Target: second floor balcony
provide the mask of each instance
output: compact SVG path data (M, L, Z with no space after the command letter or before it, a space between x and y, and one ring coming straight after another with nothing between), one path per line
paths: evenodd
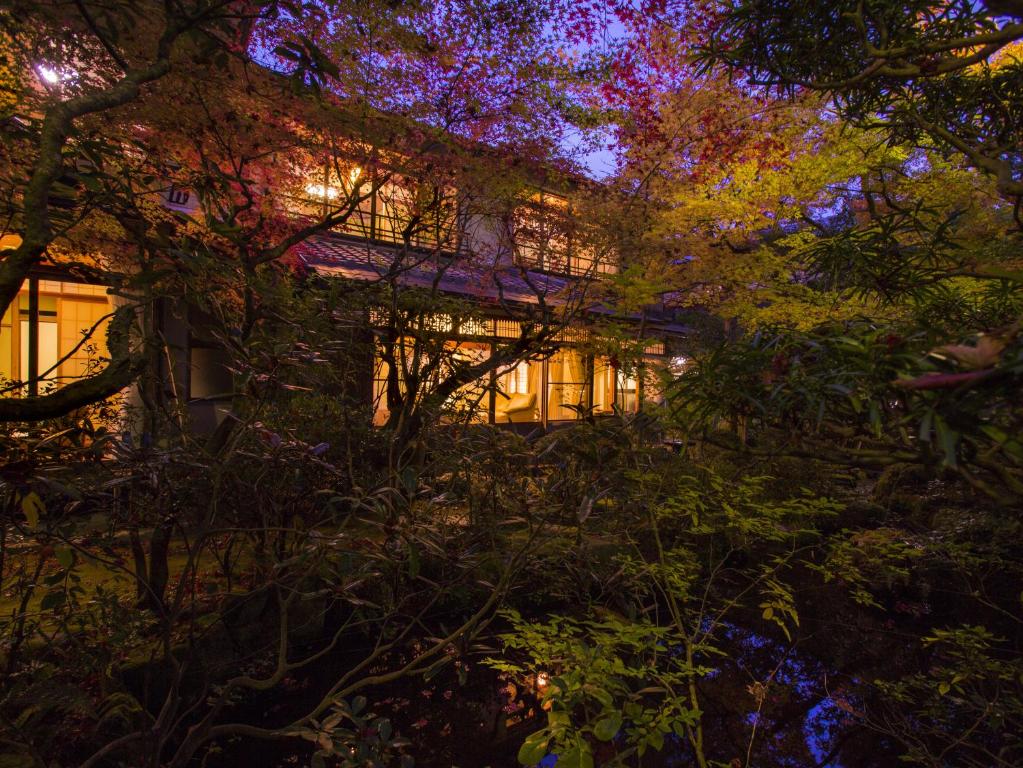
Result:
M340 221L333 229L339 234L385 245L443 254L482 257L484 261L567 277L595 277L618 272L617 255L599 241L595 227L584 225L567 197L540 190L527 191L510 202L487 198L486 190L470 193L451 184L441 184L389 169L368 169L354 164L344 168L325 168L309 175L300 191L289 198L288 208L292 213L313 218L332 216Z

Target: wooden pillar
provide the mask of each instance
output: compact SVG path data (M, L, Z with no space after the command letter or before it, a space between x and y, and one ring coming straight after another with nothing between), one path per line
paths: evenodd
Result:
M28 284L29 292L28 343L28 369L27 376L29 396L38 396L39 392L39 284L38 278L29 278ZM22 378L26 378L25 372Z
M543 429L546 433L549 418L548 409L549 387L549 358L544 358L541 365L541 373L539 385L540 392L538 393L540 397L540 415Z
M498 384L497 379L497 370L492 368L488 374L489 384L489 390L487 398L488 402L488 423L492 425L496 423L496 404L497 388ZM489 353L492 357L495 354L497 346L496 334L491 340L489 346ZM496 321L493 321L496 326Z

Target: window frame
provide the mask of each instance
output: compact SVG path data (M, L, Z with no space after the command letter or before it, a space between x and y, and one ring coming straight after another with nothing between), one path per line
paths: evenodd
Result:
M352 190L346 193L352 198L369 196L357 204L347 219L332 230L336 234L381 245L405 247L407 243L395 225L401 222L400 216L388 216L384 209L390 205L381 195L390 185L399 190L409 190L401 182L409 180L399 169L386 169L377 162L371 162L352 183ZM464 241L465 215L463 201L456 187L450 187L450 200L453 205L449 224L442 226L441 220L446 207L442 198L427 222L425 216L418 232L409 239L407 247L413 250L446 254L456 254L462 251ZM322 190L322 195L313 195L306 191L299 202L316 207L324 217L332 208L330 190L339 188L332 183L334 170L330 163L323 163L320 180L314 184ZM380 183L381 169L386 171L387 178ZM368 201L369 211L361 209ZM431 193L439 188L430 184ZM388 222L388 227L380 226L382 222ZM363 220L368 215L368 227ZM353 186L356 179L359 183L358 187ZM427 237L423 234L432 231Z
M32 273L26 279L8 310L11 314L11 324L2 326L11 333L10 360L11 371L22 386L0 396L38 396L42 385L54 385L61 387L85 376L71 376L63 372L64 367L76 359L74 353L62 348L62 331L65 319L64 304L71 301L105 306L107 317L116 310L108 292L110 285L89 282L58 270L41 270ZM56 327L56 365L41 371L40 353L41 327L42 322L52 322ZM79 294L52 289L42 284L50 282L103 288L104 294ZM43 310L40 303L41 297L54 297L55 310ZM99 338L105 347L105 329L99 325L89 341ZM27 308L23 308L22 299L27 299ZM26 323L26 330L22 330L22 323Z
M592 277L616 272L617 268L605 260L581 256L578 244L581 240L572 202L568 196L540 188L535 190L526 200L519 201L511 217L510 237L514 261L518 266L544 273L570 277ZM552 238L548 237L546 242L520 243L520 231L524 228L520 222L524 218L522 211L532 211L541 221L554 206L547 206L546 199L555 200L564 213L564 253L554 258L547 258ZM564 267L552 264L555 260L564 262ZM522 253L526 249L532 250L535 255Z

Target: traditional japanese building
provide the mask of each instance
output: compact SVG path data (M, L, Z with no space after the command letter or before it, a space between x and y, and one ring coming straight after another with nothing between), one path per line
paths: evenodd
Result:
M649 307L635 321L639 354L626 364L594 343L600 323L613 310L594 288L622 267L614 245L595 245L575 223L573 181L547 184L541 172L518 192L513 206L481 205L487 190L475 189L471 199L458 188L430 187L434 202L423 205L424 184L395 169L394 154L372 168L354 161L341 172L336 166L310 171L300 189L280 190L280 204L292 217L311 217L351 200L351 214L330 231L317 231L296 244L287 255L309 275L371 284L385 282L404 288L460 299L476 308L465 317L439 310L427 320L452 360L482 361L520 337L524 323L551 324L554 330L541 349L524 351L517 360L495 366L481 380L461 388L454 397L467 420L532 429L573 421L587 414L633 412L660 399L655 373L677 357L677 342L686 331L664 307ZM0 325L0 376L6 397L37 394L97 370L106 356L105 329L119 300L103 285L55 265L32 274ZM166 351L158 362L166 396L186 406L196 429L212 429L223 417L233 384L217 347L203 334L201 312L179 302L162 302L157 308L157 322ZM388 422L388 383L400 389L408 371L404 336L396 336L385 306L366 313L366 332L376 335L376 354L365 366L366 392L377 425ZM197 213L197 196L186 187L167 185L161 193L164 208L186 218ZM17 245L18 232L3 233L0 249Z

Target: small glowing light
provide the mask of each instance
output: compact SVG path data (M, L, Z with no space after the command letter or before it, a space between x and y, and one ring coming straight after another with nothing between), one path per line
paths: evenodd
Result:
M21 236L11 233L5 233L0 236L0 251L19 248L22 242Z
M78 73L71 69L59 70L46 65L37 65L36 71L42 81L47 84L54 85L71 81L77 78Z
M40 76L44 81L50 84L57 84L63 79L58 72L48 67L42 65L36 68Z
M330 199L335 199L338 195L338 190L334 187L321 184L310 184L305 187L305 191L310 195L316 197Z
M352 184L356 182L362 174L362 169L356 165L350 172L349 177Z
M549 683L549 675L545 672L539 672L536 677L536 685L537 689L542 689L546 687Z

